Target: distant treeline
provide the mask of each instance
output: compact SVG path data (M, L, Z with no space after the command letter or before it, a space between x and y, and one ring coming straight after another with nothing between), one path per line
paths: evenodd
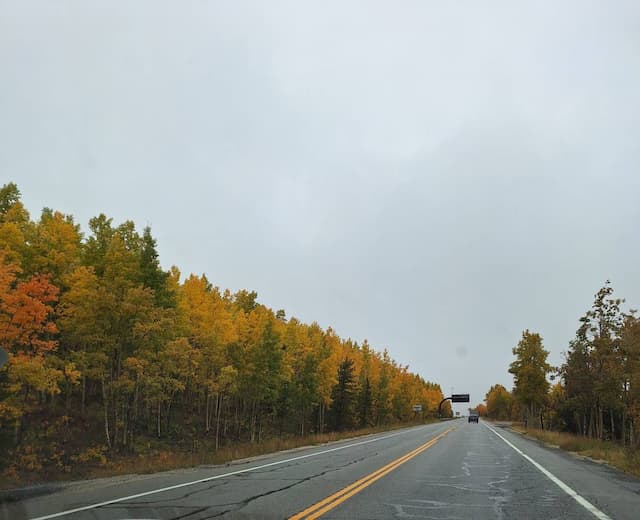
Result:
M421 404L428 414L434 414L443 395L439 386L425 380L363 342L340 338L333 330L287 318L283 310L274 311L257 302L256 292L220 290L204 276L191 275L182 280L177 267L165 272L159 265L156 243L148 227L140 234L130 220L116 226L104 214L89 220L90 235L84 236L72 216L44 208L38 221L33 221L21 202L18 187L11 182L0 189L0 346L9 353L10 360L0 371L0 440L3 447L0 464L5 472L38 471L52 465L63 471L90 460L103 460L111 454L142 452L153 438L165 439L177 446L187 446L207 437L215 447L239 441L259 442L266 437L310 434L414 420L413 404Z
M623 444L636 447L640 446L640 436L638 430L640 423L640 321L634 309L624 313L621 309L624 300L612 297L613 289L608 281L596 294L591 309L580 318L575 338L570 341L563 366L551 367L547 362L548 353L543 347L540 335L526 330L513 352L516 357L509 370L514 377L514 390L510 392L500 385L493 385L486 395L487 415L492 418L524 420L528 426L572 432L583 436L605 440L616 440Z

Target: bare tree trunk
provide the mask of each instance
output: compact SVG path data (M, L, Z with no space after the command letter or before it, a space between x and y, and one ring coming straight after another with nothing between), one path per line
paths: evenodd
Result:
M83 416L85 413L86 391L86 377L83 372L82 381L82 394L81 401L81 412Z
M254 400L252 403L252 405L250 423L250 440L252 443L255 442L256 426L256 405Z
M205 408L205 431L208 433L210 430L210 408L209 404L210 400L210 393L208 387L206 391Z
M169 398L169 399L166 406L165 421L165 425L164 430L168 433L170 429L170 417L172 402L173 396Z
M165 431L169 432L170 430L171 418L171 412L172 408L173 400L175 396L175 392L172 392L169 398L167 405L166 416L165 427Z
M228 405L226 408L227 412L225 414L223 424L223 434L225 437L226 439L227 435L227 430L229 421L228 416ZM221 404L224 405L224 402Z
M584 436L583 422L583 418L582 415L577 412L574 411L573 417L576 424L579 435Z
M118 404L117 399L115 393L114 394L113 404L112 408L114 413L113 428L113 444L115 448L117 448L118 440Z
M129 435L130 437L129 442L129 446L133 448L134 440L134 432L136 428L137 424L138 402L139 389L139 385L137 381L134 388L134 394L132 410L131 415L131 424L129 430Z
M598 438L601 440L605 439L604 438L604 426L603 409L599 406L598 413Z
M118 394L114 383L118 381L121 371L121 360L120 351L116 349L115 357L116 355L115 371L114 375L113 367L110 374L111 380L111 399L113 415L112 430L112 443L114 448L117 448L118 440Z
M157 406L157 437L160 438L161 436L161 403L160 399L158 399Z
M105 382L104 377L101 378L102 388L103 400L104 420L105 432L107 444L110 449L112 445L109 428L109 421L108 404L107 391L106 393Z
M239 412L238 408L239 406L238 399L236 399L235 402L235 416L236 436L236 440L240 440L240 426L238 412Z
M614 417L614 413L613 409L610 409L610 420L611 436L611 440L614 441L615 441L615 432Z
M219 440L220 422L221 400L220 392L219 394L218 392L216 402L216 418L215 441L215 450L217 451L219 448Z
M122 429L122 444L126 449L127 444L128 430L127 432L128 422L128 413L127 406L126 402L123 402L122 407L123 428Z

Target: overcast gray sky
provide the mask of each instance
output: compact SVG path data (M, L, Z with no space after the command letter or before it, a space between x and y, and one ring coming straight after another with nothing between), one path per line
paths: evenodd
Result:
M359 340L364 338L448 391L469 392L478 403L492 383L512 384L507 368L523 328L541 332L556 364L598 288L607 278L632 305L640 306L640 172L640 4L636 2L449 2L246 2L237 1L36 2L0 0L0 182L16 181L34 218L44 205L75 215L86 231L88 218L99 213L153 227L164 266L178 265L184 273L205 273L217 286L258 290L260 302Z

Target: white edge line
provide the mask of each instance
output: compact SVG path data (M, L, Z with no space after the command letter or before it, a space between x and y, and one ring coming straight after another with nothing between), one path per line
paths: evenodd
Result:
M378 441L405 434L414 429L410 428L403 431L350 444L322 451L290 458L253 467L234 471L197 480L157 489L93 504L42 516L32 518L31 520L46 520L60 517L121 502L185 487L261 469L291 462L316 456Z
M596 517L601 520L612 520L609 516L597 508L573 489L558 478L537 462L530 457L491 427L490 427L485 423L483 423L487 428L500 438L520 455L527 460L554 483L577 502Z

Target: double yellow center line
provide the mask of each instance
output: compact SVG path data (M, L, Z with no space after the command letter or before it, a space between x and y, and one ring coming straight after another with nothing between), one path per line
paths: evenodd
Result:
M311 520L319 517L337 506L391 472L401 465L428 449L449 433L456 428L450 428L412 451L364 477L291 517L289 520Z

